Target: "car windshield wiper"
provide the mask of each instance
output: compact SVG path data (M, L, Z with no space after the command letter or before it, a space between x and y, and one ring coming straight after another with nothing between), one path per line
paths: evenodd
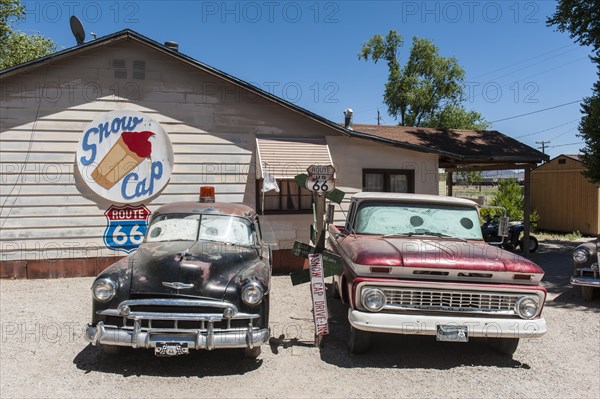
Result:
M442 238L451 238L456 239L467 242L466 241L465 239L437 232L423 231L419 231L418 232L400 233L388 234L381 236L384 238L397 237L401 237L424 236L432 236Z

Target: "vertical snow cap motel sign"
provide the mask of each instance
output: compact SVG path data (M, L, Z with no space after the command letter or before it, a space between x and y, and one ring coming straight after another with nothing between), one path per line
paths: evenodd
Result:
M122 110L102 114L87 126L77 148L77 163L80 174L90 189L99 196L114 203L125 204L142 202L157 195L167 184L171 175L174 157L171 142L166 132L160 124L141 112Z

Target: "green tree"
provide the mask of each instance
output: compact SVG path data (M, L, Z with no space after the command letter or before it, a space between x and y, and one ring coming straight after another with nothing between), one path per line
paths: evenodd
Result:
M481 171L471 171L469 172L459 172L459 176L462 181L468 185L470 185L478 183L482 181L483 179L483 175Z
M580 136L585 140L585 146L582 150L582 161L587 169L583 174L592 182L600 185L600 0L559 0L556 11L547 21L548 26L555 25L560 32L568 31L571 37L579 44L592 47L593 54L591 58L598 68L598 78L593 87L593 92L591 96L584 99L582 105L582 117L579 127Z
M491 124L485 120L483 116L477 112L472 110L470 112L460 105L450 104L438 111L427 117L423 123L423 126L430 127L434 127L440 129L455 129L478 130L485 130L490 128Z
M462 128L466 129L487 127L485 120L475 112L466 110L460 105L464 100L464 70L454 57L444 57L439 55L439 49L429 39L413 37L413 42L406 65L401 66L398 57L398 49L404 45L403 37L392 29L386 36L376 35L363 45L358 57L366 61L370 59L375 63L381 60L387 61L388 71L388 81L385 85L384 101L388 107L388 113L405 126L448 128Z
M510 220L517 221L522 221L524 218L524 194L522 188L515 179L500 179L498 183L498 188L496 193L488 205L502 207L506 209L506 214ZM488 217L492 218L505 215L503 211L495 209L483 208L480 215L484 218ZM533 210L530 215L531 229L536 230L540 217L536 210Z
M4 69L37 58L50 54L56 50L56 45L52 40L38 34L28 35L23 32L13 30L12 25L22 20L25 15L25 9L19 0L0 0L0 69Z
M515 179L500 179L498 183L498 190L490 202L490 206L495 206L504 207L507 211L507 216L512 220L522 220L523 216L524 200L523 191ZM502 213L496 210L495 214L500 214Z

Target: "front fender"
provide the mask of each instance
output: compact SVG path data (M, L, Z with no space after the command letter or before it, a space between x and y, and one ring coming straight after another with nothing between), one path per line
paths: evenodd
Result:
M97 322L102 320L102 317L97 315L97 311L112 308L116 308L118 304L124 300L129 299L131 284L131 274L133 263L133 257L129 256L116 262L100 273L94 281L94 283L99 279L106 278L111 279L117 285L117 291L115 296L109 301L105 302L101 302L95 299L92 292L92 323L94 326Z
M589 256L587 261L583 263L578 263L573 258L574 275L577 268L589 267L596 262L597 258L597 247L598 239L597 241L585 243L578 246L573 252L574 254L576 250L584 249L588 252Z

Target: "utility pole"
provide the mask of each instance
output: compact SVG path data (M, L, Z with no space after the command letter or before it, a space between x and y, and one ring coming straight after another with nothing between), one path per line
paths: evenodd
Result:
M379 122L381 121L380 112L381 111L377 110L377 125L378 125L382 124Z
M540 144L541 147L537 147L542 149L543 154L545 154L546 143L547 144L548 144L552 141L536 141L536 144Z

